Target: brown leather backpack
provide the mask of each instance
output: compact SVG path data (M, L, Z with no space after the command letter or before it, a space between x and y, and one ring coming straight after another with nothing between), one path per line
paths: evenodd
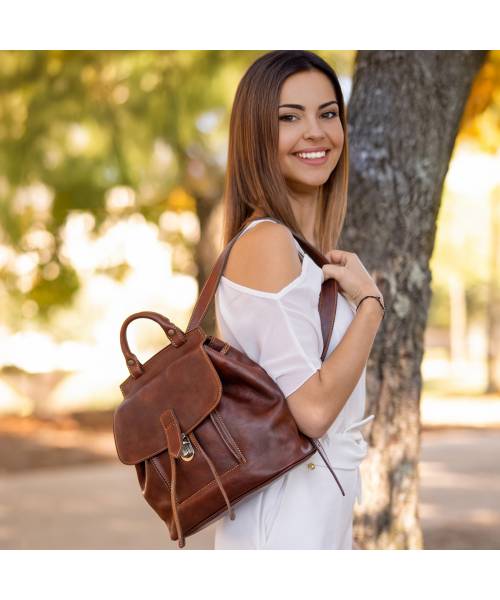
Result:
M169 528L170 538L178 541L179 549L185 546L185 537L200 531L228 511L231 519L235 518L234 505L306 460L318 450L341 490L345 494L319 441L303 434L298 428L280 388L265 370L245 354L214 336L207 336L200 325L213 298L232 246L240 234L241 229L221 253L201 292L185 332L159 313L147 311L134 313L125 319L120 330L120 343L130 375L120 386L124 399L114 412L113 427L117 455L122 463L134 466L144 498ZM151 319L162 327L171 342L142 365L130 350L126 335L128 324L139 318ZM338 282L328 278L322 286L318 304L324 344L321 360L325 359L331 337L336 310ZM299 235L292 232L301 246L320 267L328 262L315 248Z

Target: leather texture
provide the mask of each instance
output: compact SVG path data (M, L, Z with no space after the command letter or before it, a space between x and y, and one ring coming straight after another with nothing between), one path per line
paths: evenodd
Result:
M123 399L114 412L113 430L118 459L125 464L134 466L143 497L168 527L171 540L178 540L178 548L184 548L186 537L203 529L228 511L231 519L236 517L233 505L255 493L318 451L344 496L344 491L319 440L304 435L298 428L280 388L265 370L245 354L215 336L207 336L200 325L213 298L233 244L241 230L229 243L219 257L201 292L185 332L160 313L148 311L134 313L125 319L120 329L120 343L130 375L120 386ZM126 336L128 324L139 318L151 319L162 327L170 343L143 364L130 350ZM332 278L323 283L318 303L324 344L321 360L325 359L332 333L337 304L338 282ZM292 233L301 246L320 267L328 262L323 255L297 233Z

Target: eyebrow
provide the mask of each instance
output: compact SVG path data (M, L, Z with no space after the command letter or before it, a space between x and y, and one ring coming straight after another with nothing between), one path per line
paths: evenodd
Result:
M279 108L286 107L299 109L300 110L305 110L305 107L299 104L283 104L278 107ZM319 109L323 108L329 105L334 103L338 105L338 101L332 100L334 101L329 101L320 105L319 104Z

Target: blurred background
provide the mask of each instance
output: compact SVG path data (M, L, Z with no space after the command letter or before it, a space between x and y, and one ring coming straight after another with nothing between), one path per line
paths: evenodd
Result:
M198 294L222 247L222 196L230 109L238 81L261 51L0 51L0 548L176 548L160 520L143 501L133 469L117 462L112 431L112 414L121 399L119 384L129 376L118 341L121 324L133 311L159 311L184 330ZM500 51L491 51L483 68L482 85L474 85L472 102L481 108L458 135L445 182L432 261L432 300L425 338L421 408L420 514L426 548L500 548L500 325L498 321L500 269ZM165 334L156 324L142 319L128 327L129 347L144 362L166 344ZM316 51L337 70L345 97L349 101L356 51ZM188 539L188 548L211 548L212 528Z

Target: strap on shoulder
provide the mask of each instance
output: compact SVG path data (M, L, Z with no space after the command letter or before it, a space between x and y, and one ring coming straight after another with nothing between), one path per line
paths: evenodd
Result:
M242 233L245 226L249 223L257 220L270 219L282 224L279 219L268 217L258 217L248 221L243 227L228 243L219 256L201 291L192 313L190 320L186 329L186 333L199 326L205 316L214 296L232 247L235 242ZM323 282L318 303L324 345L321 360L324 361L329 346L336 314L338 292L339 288L337 280L329 278ZM320 268L329 262L319 251L300 235L290 229L292 234L302 248Z

